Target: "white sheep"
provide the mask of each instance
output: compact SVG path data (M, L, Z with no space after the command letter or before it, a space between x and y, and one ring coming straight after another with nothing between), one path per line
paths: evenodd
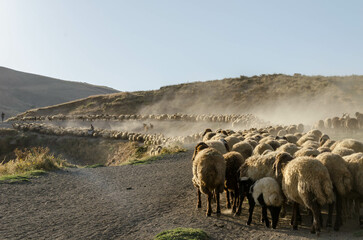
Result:
M277 225L282 204L284 200L281 189L278 183L274 178L269 177L265 177L258 180L250 187L249 194L247 195L249 202L249 217L247 223L249 225L251 224L254 207L256 203L262 207L262 219L265 223L266 227L269 227L270 223L267 214L267 209L269 210L272 218L272 228L275 229Z

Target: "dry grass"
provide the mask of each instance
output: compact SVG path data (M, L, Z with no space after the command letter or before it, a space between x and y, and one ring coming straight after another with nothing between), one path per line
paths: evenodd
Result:
M35 171L37 170L50 171L66 167L71 165L67 163L63 158L57 157L50 153L49 148L35 147L33 148L21 150L17 149L14 151L16 158L5 163L0 163L0 176L9 175L23 174L29 172Z

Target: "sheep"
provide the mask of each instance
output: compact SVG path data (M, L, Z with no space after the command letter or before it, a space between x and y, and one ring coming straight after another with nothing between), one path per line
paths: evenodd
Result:
M245 184L245 189L249 191L247 195L248 200L249 204L249 215L247 225L251 225L254 207L256 203L262 207L262 219L265 223L266 227L270 227L270 222L267 215L267 209L269 209L272 219L272 228L276 229L282 204L284 200L282 194L281 188L275 179L270 177L265 177L258 180L252 184L252 179L244 180Z
M331 149L327 147L319 147L317 150L321 153L319 154L326 152L331 152Z
M336 197L336 210L337 214L334 229L337 232L342 224L341 214L342 204L341 199L347 195L351 190L353 186L353 181L352 176L346 165L344 159L339 155L332 153L323 153L316 157L316 159L323 163L323 164L328 170L331 179L333 184L334 190ZM332 227L332 213L334 205L332 203L329 207L329 211L327 223L327 227Z
M284 136L289 143L293 143L296 144L298 140L298 139L295 135L291 134L287 134Z
M327 140L331 139L330 138L327 134L323 134L320 138L319 141L319 145L322 146L327 142Z
M332 147L335 143L336 145L336 141L334 140L329 139L325 141L323 145L320 146L323 147L327 147L331 149L332 150L331 146Z
M337 154L343 157L343 156L347 156L353 154L354 154L354 150L344 147L335 147L332 152L333 153Z
M349 197L351 201L353 199L356 203L356 207L358 208L360 207L360 203L363 199L363 153L355 153L348 156L343 157L343 158L347 164L347 166L353 177L353 189ZM361 228L363 228L363 214L361 211L360 214L359 220ZM359 212L359 209L356 209L356 212Z
M248 143L254 148L258 145L257 141L254 140L249 138L246 138L244 141Z
M232 151L234 151L238 152L246 159L252 155L253 151L253 147L247 142L242 141L242 142L237 143L233 146Z
M224 191L224 185L226 169L226 164L224 158L221 153L205 144L204 142L200 142L195 148L192 160L193 162L193 176L192 180L193 184L197 189L198 198L198 202L197 207L201 209L201 192L208 196L208 205L206 215L210 217L212 212L211 205L211 201L214 192L216 198L217 208L216 212L218 217L220 214L220 195L218 195Z
M225 138L226 141L230 150L231 149L233 148L233 144L234 145L239 142L240 142L240 139L236 138L238 137L231 136L229 136Z
M224 154L230 151L230 150L227 143L224 139L221 139L217 140L211 140L205 141L206 144L211 147L217 150L222 154Z
M202 135L203 142L210 140L212 137L216 135L216 133L211 131L211 129L206 129Z
M290 143L286 143L288 144L285 144L281 146L276 150L279 152L286 152L290 154L290 155L294 155L299 149L299 148L296 144Z
M265 150L269 150L274 151L274 150L269 144L263 143L261 143L257 145L253 151L253 155L261 155Z
M352 139L345 139L339 142L335 145L335 148L339 148L342 147L352 149L355 153L362 152L363 152L363 143L359 141Z
M232 210L233 214L236 210L236 207L239 195L237 194L239 193L238 188L238 177L237 172L240 167L244 162L245 160L243 156L239 153L234 151L232 151L223 155L224 158L226 163L225 186L226 195L227 203L227 208L230 209L231 205L229 196L229 192L231 192L232 202Z
M311 148L303 148L299 149L299 150L295 152L294 156L297 157L307 156L311 156L315 157L319 155L320 153L317 149Z
M277 159L274 164L275 176L276 178L281 184L283 192L288 199L294 202L293 207L293 229L297 229L297 218L298 204L304 205L312 211L313 215L313 224L310 232L319 234L321 222L320 216L321 206L332 203L334 199L333 186L327 168L319 161L310 157L299 157L289 162L284 159Z
M240 200L236 215L240 215L242 208L242 203L246 195L248 195L248 185L249 183L253 184L256 181L262 178L267 177L275 177L275 175L273 167L275 162L277 158L279 159L283 159L287 162L294 158L288 153L284 152L278 153L273 152L266 155L255 155L245 160L245 163L240 167L239 172L239 182ZM282 214L285 215L285 207Z
M267 140L265 143L269 145L274 149L272 150L275 150L281 146L281 145L278 141L271 139L273 140Z

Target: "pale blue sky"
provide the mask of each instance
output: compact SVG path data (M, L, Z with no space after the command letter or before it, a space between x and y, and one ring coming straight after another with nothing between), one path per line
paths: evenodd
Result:
M122 91L128 91L157 89L162 86L187 82L211 80L232 77L279 73L292 74L296 72L308 75L340 75L363 74L363 1L306 0L302 1L287 0L283 1L209 1L187 0L174 1L170 0L161 1L61 0L0 0L0 65L22 71L68 80L85 82L112 87Z

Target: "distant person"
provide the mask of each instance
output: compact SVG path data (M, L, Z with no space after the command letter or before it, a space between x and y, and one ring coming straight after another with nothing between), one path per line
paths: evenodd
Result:
M5 113L3 111L1 115L2 121L3 122L5 117Z
M92 124L91 123L91 127L88 131L88 135L93 135L94 131L94 128Z

